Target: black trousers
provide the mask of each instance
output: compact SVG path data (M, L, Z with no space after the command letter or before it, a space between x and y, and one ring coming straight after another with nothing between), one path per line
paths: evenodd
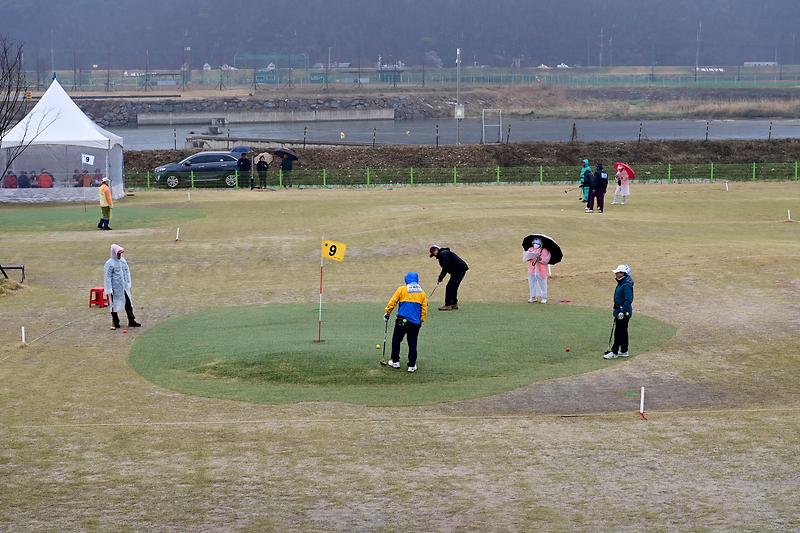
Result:
M263 189L267 187L267 172L263 171L259 172L258 173L259 183L259 187Z
M628 325L631 317L627 316L621 320L616 320L614 336L614 341L612 347L612 352L616 354L624 353L628 352L629 344Z
M458 299L457 295L460 284L467 272L450 273L450 278L446 286L445 297L445 305L455 305L458 303Z
M402 339L406 336L408 345L408 367L416 366L417 354L417 344L418 336L421 326L413 323L404 318L398 317L395 322L392 339L391 361L399 362L400 358L400 350Z
M133 313L132 305L130 299L125 292L125 310L128 320L129 325L135 322L135 317ZM113 326L119 328L120 324L118 313L112 311L111 313ZM114 294L111 297L112 307L113 305Z

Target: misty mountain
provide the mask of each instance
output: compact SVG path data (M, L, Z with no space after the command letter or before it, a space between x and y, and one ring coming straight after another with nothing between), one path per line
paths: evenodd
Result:
M176 69L186 60L194 69L206 62L216 67L224 63L262 67L252 54L307 54L311 63L333 61L373 66L381 55L383 62L435 66L437 56L447 68L454 66L456 47L461 47L463 63L510 67L516 62L525 67L564 62L571 65L694 65L698 48L700 65L733 65L748 61L776 61L796 64L799 60L798 0L701 0L570 0L548 1L520 0L281 0L225 2L208 0L63 0L0 0L0 31L24 43L27 68L33 70L37 61L48 70L52 59L57 69L86 68L96 63L102 69L111 61L112 68L144 68L147 54L150 68Z

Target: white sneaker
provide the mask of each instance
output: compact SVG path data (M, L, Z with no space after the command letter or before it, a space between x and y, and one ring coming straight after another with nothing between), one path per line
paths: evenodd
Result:
M396 369L400 368L400 365L399 361L395 362L395 361L390 360L387 362L388 366L389 366Z
M530 298L526 301L528 301L528 303L536 303L536 299L534 298Z
M415 366L408 367L407 371L410 373L412 373L416 372L417 368L416 364Z
M603 355L603 358L607 360L611 359L615 359L619 357L619 355L614 353L615 352L608 352Z
M547 299L545 298L543 299L541 299L540 302L541 304L545 304L547 303Z
M629 357L629 353L627 351L623 353L620 353L618 356L622 358L626 358Z

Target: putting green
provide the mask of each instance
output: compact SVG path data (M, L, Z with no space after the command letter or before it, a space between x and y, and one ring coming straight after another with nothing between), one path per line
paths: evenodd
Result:
M418 373L405 372L406 344L401 351L401 370L378 365L384 333L383 305L379 303L326 304L322 332L323 343L315 342L317 331L317 306L308 304L268 305L205 310L163 322L138 336L130 354L130 365L145 378L165 388L191 394L264 403L281 403L307 401L338 401L371 405L418 405L480 397L516 388L532 382L591 371L609 365L624 364L624 360L606 361L602 359L612 320L610 310L563 305L468 303L456 312L431 312L419 336ZM631 323L631 351L635 354L653 349L673 337L676 328L652 318L636 315ZM387 357L390 349L393 320L387 337Z
M49 207L45 209L41 206L33 207L4 207L0 214L0 226L5 231L70 231L94 228L99 219L100 211L96 201L96 197L92 197L93 202L87 203L85 211L82 204L66 207ZM204 217L205 213L200 209L181 206L140 206L124 205L113 209L111 225L128 229L133 228L154 227L169 221L177 221Z

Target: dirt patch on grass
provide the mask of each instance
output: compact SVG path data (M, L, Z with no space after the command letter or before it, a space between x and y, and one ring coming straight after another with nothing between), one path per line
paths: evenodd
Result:
M0 278L0 297L8 296L24 288L23 285L12 280L3 278Z

